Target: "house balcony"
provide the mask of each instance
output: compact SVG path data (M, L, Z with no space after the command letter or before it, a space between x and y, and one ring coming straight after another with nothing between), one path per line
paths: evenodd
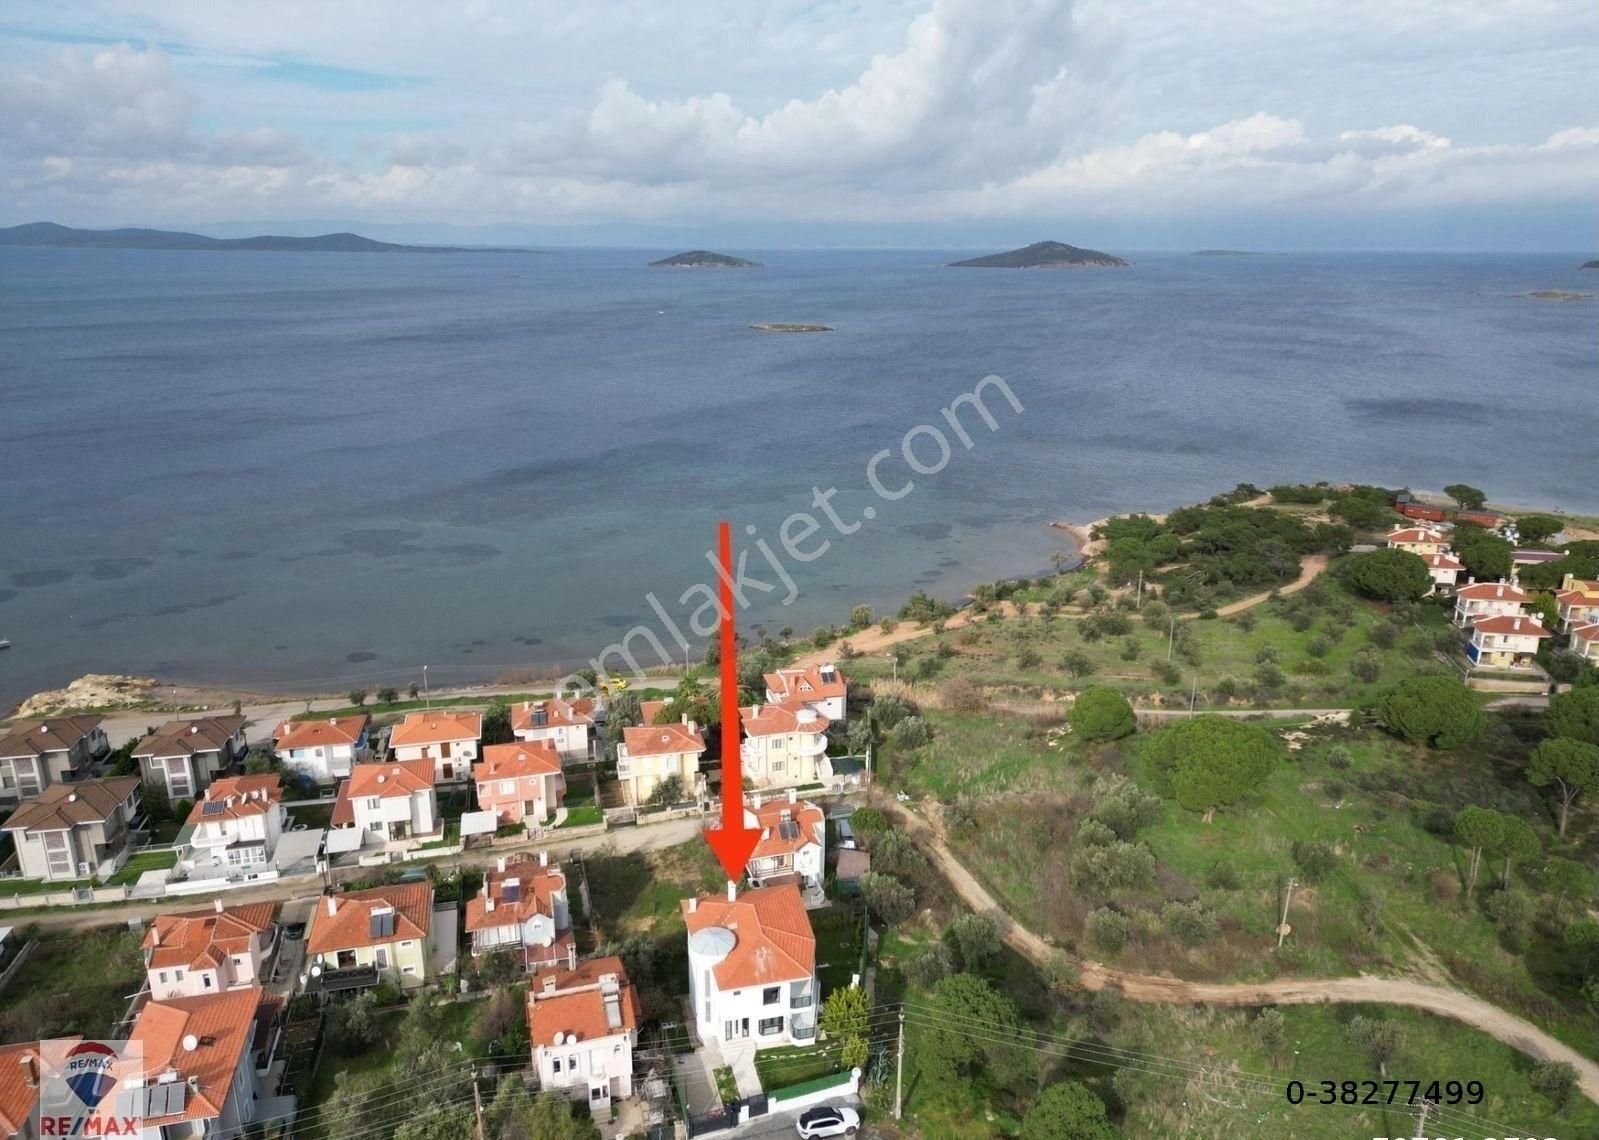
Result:
M815 1022L810 1019L802 1019L796 1016L790 1019L790 1036L795 1042L806 1043L814 1040L816 1033Z
M827 748L827 740L825 734L818 733L795 738L792 750L793 755L805 757L812 757L824 754Z

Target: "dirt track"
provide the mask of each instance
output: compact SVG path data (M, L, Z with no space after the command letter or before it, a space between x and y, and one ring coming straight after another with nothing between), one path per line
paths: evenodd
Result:
M1410 1006L1466 1023L1534 1059L1569 1062L1576 1069L1581 1090L1591 1100L1599 1104L1599 1065L1525 1020L1464 992L1403 979L1369 976L1224 984L1188 982L1182 979L1126 972L1092 962L1079 962L1079 982L1091 991L1113 986L1129 999L1148 1003L1244 1006L1327 1003L1365 1003ZM899 817L930 853L959 895L977 912L989 914L1000 923L1006 943L1041 966L1062 952L1014 920L952 853L934 824L913 812L901 811Z

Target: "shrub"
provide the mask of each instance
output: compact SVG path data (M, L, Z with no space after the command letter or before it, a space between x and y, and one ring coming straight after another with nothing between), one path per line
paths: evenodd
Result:
M1533 900L1524 892L1517 890L1500 890L1491 895L1484 901L1484 910L1494 925L1505 948L1515 954L1525 950L1535 910Z
M1138 889L1154 881L1155 859L1147 847L1119 841L1104 846L1082 846L1075 850L1070 862L1072 880L1080 885L1103 894L1126 889Z
M1237 890L1241 885L1241 880L1237 868L1230 860L1220 859L1206 873L1205 881L1207 886L1216 890Z
M1089 820L1107 827L1118 838L1129 841L1143 828L1160 822L1164 812L1162 800L1156 795L1129 783L1099 800L1090 812Z
M910 716L899 722L893 730L894 745L903 750L912 750L925 746L931 742L931 733L925 720L919 716Z
M1062 659L1062 668L1071 677L1083 677L1091 675L1094 671L1094 663L1087 653L1079 649L1074 649L1067 652Z
M961 970L972 972L978 971L998 954L1001 947L999 928L993 918L984 914L969 913L956 918L944 931L944 940L953 952Z
M1174 685L1183 679L1180 668L1173 662L1163 659L1156 663L1153 670L1156 677L1163 685Z
M1534 1090L1549 1099L1557 1111L1563 1111L1570 1101L1577 1088L1577 1074L1573 1065L1568 1062L1543 1061L1534 1065L1528 1075L1529 1083Z
M1161 912L1162 921L1168 931L1186 946L1198 946L1215 937L1219 928L1219 921L1216 915L1197 901L1185 902L1172 902L1166 903Z
M1324 759L1328 766L1340 771L1346 771L1352 764L1352 755L1346 747L1336 745L1328 749Z
M1096 685L1085 690L1077 696L1066 717L1074 733L1090 741L1119 739L1132 734L1136 729L1136 721L1130 704L1122 694L1108 686Z
M1331 644L1325 637L1317 636L1311 638L1307 644L1306 651L1313 658L1324 658L1330 650Z
M1381 674L1381 659L1369 650L1360 650L1351 661L1351 672L1356 679L1365 683L1375 682Z
M885 694L876 698L872 707L873 719L885 730L891 730L903 720L917 714L918 710L915 705L903 697L893 694Z
M916 902L914 890L891 875L870 871L862 875L859 881L859 888L862 899L876 918L887 926L897 925L915 912Z
M947 708L954 712L968 715L979 714L987 709L987 701L979 687L969 678L963 676L952 678L944 682L939 689L941 703Z
M398 691L395 687L390 686L377 689L377 698L380 703L385 704L392 704L396 702L398 698Z
M1126 916L1108 907L1099 907L1089 912L1085 920L1084 928L1085 938L1096 948L1108 954L1119 953L1127 944L1129 932L1129 922Z
M888 830L890 825L885 813L880 809L872 807L860 807L849 818L852 831L862 843L871 846L874 839Z
M927 870L927 861L906 832L896 827L882 833L872 847L872 865L875 870L898 878L916 880L921 878Z
M1337 864L1337 857L1330 845L1317 841L1295 841L1291 849L1292 859L1303 876L1310 882L1318 882L1328 874Z
M1286 1018L1276 1007L1263 1010L1254 1020L1253 1027L1256 1037L1268 1051L1275 1052L1281 1049L1286 1043Z
M1384 691L1377 700L1378 715L1385 728L1411 742L1444 749L1457 748L1475 739L1485 727L1486 719L1467 686L1452 676L1427 675L1404 680Z
M1096 819L1091 818L1086 820L1078 827L1075 837L1076 843L1082 846L1091 846L1098 847L1109 846L1118 840L1118 834L1104 823Z
M942 943L931 943L906 961L904 967L906 978L914 985L923 989L929 989L939 981L955 972L954 958L949 948Z
M1141 651L1141 645L1135 637L1126 637L1123 642L1120 656L1123 660L1132 661L1139 659Z

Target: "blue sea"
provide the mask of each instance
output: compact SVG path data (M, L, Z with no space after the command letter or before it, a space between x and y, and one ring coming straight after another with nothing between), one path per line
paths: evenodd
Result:
M1587 255L1296 255L1223 258L1134 253L1131 269L1058 272L945 269L953 253L729 250L767 263L760 271L646 269L651 253L623 250L367 255L0 249L0 638L0 703L94 670L297 692L409 683L427 663L433 684L483 680L526 668L580 663L639 622L664 630L645 597L653 593L686 632L684 591L713 577L706 556L721 516L780 552L779 527L822 489L852 535L824 526L825 555L785 565L797 587L760 595L742 621L807 631L864 602L886 611L917 587L954 598L980 580L1042 571L1071 540L1048 522L1194 502L1243 480L1350 479L1425 488L1470 481L1501 501L1599 512L1599 358L1594 301L1548 302L1517 295L1540 289L1595 290L1599 275L1575 268ZM988 390L996 431L967 410L968 450L939 413L989 374L1004 378L1023 411ZM953 453L936 475L910 473L898 448L917 425L939 426ZM825 322L833 332L771 335L747 327L759 321ZM912 492L889 502L867 488L866 464L881 449L880 481ZM937 437L924 431L914 445L924 466L938 462ZM757 554L749 574L777 581Z

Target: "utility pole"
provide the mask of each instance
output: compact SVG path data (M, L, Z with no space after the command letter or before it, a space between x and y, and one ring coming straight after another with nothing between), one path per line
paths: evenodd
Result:
M477 1140L485 1140L485 1128L482 1103L478 1083L478 1075L475 1064L472 1069L472 1078L475 1116L475 1133Z
M1174 644L1175 618L1173 615L1169 622L1168 647L1168 662L1172 659Z
M423 685L425 701L425 707L430 709L430 691L428 681L428 665L423 665Z
M1144 575L1144 572L1141 568L1139 571L1135 609L1141 609L1141 599Z
M896 1082L894 1114L896 1120L902 1120L902 1098L904 1053L905 1049L904 1032L905 1015L903 1008L899 1011L898 1024L898 1037L896 1071Z
M1297 887L1297 879L1291 877L1288 881L1284 901L1281 921L1277 929L1278 938L1277 949L1281 949L1285 938L1291 929L1287 921L1292 894Z
M1190 709L1190 718L1194 716L1197 697L1197 670L1194 676L1191 690Z
M1424 1098L1421 1103L1421 1108L1418 1121L1417 1132L1418 1138L1426 1135L1427 1120L1431 1109L1435 1102L1430 1098Z

